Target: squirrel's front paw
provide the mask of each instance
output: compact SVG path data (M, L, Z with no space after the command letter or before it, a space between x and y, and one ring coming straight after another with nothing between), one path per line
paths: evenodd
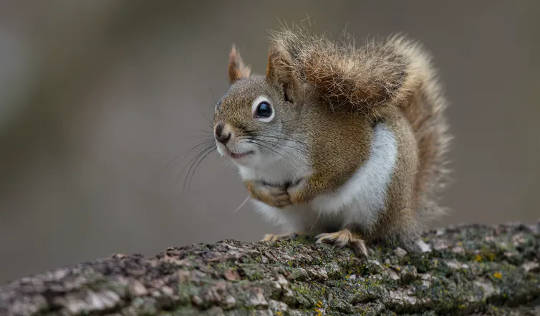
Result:
M305 202L309 199L309 197L307 193L306 186L307 181L304 177L304 179L300 179L290 185L287 189L290 199L292 204L299 204Z
M262 182L255 182L251 181L251 182L246 183L248 189L250 193L254 198L263 202L271 206L281 208L292 204L288 193L285 187L266 184Z

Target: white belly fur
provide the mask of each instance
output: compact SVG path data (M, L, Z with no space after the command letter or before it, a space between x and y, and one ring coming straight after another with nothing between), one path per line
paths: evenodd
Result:
M383 123L379 123L375 128L370 150L370 155L368 159L353 175L348 181L337 190L317 197L307 204L291 206L281 209L275 208L258 201L253 201L257 210L281 227L284 231L314 233L321 232L326 226L343 227L349 224L359 225L364 229L369 230L376 221L379 214L385 207L387 189L392 179L393 170L397 159L397 143L394 133Z

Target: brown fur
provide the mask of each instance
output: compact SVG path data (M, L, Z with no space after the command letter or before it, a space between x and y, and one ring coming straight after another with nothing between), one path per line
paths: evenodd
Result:
M340 109L352 109L364 113L370 117L382 118L389 122L400 137L398 164L394 178L415 177L411 184L409 179L394 180L390 188L389 211L381 218L381 222L395 222L403 216L411 227L405 230L416 231L421 219L439 214L442 210L437 204L437 193L444 184L444 177L447 173L445 156L450 138L447 132L447 127L443 112L447 104L442 96L434 71L430 64L430 58L419 45L399 36L391 37L382 43L368 42L364 47L358 48L351 42L343 44L336 44L324 38L311 35L300 29L286 29L273 34L272 50L286 52L290 59L288 67L293 70L300 80L310 84L317 93L336 113L342 113ZM405 196L411 193L410 201L394 205L398 195ZM358 132L339 130L353 138ZM348 168L338 163L338 169L347 170ZM377 225L385 231L389 225ZM403 158L407 153L416 157ZM406 134L410 133L413 139L407 139ZM346 155L350 150L338 151ZM396 223L396 227L401 227L403 223ZM336 166L336 161L331 161L332 166ZM324 161L325 157L314 159ZM346 179L350 173L343 173ZM336 182L330 186L335 188ZM396 210L395 206L403 209Z
M361 164L370 157L368 156L372 135L371 122L365 115L343 111L337 112L333 111L328 107L320 107L311 111L312 120L315 124L305 129L309 132L311 143L311 161L314 172L301 191L292 191L291 198L292 203L302 203L310 200L317 195L337 188L346 182ZM345 145L348 150L343 150Z
M269 128L256 123L251 119L250 102L263 92L281 103L274 105L280 117L289 118L279 122L281 129L306 144L313 173L299 189L280 186L270 188L256 181L245 181L246 185L253 197L276 207L307 202L319 194L336 190L368 159L374 124L383 120L394 133L398 147L398 155L394 172L387 194L386 209L381 212L376 225L361 233L367 240L394 239L409 240L416 235L425 219L440 213L441 209L437 203L437 193L444 183L446 150L449 138L443 112L446 106L428 56L417 44L397 36L380 43L370 42L358 49L352 42L336 44L322 37L313 36L300 29L286 29L273 34L265 78L252 76L234 47L231 52L229 66L229 78L233 84L223 102L226 110L216 110L215 122L228 122L238 135L243 135L246 128L256 132Z

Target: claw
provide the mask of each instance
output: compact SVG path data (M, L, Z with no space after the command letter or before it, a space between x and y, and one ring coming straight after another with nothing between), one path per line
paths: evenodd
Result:
M295 233L285 233L283 234L265 234L262 240L260 241L273 242L280 240L291 239L297 236L299 234Z
M316 243L324 243L322 242L332 243L336 246L340 248L347 246L351 247L356 254L359 255L368 256L368 251L366 246L364 240L358 237L347 229L344 229L337 232L331 233L323 233L316 236Z
M286 193L284 194L274 195L273 198L274 196L276 206L280 206L281 207L286 206L290 204L290 200L288 194Z

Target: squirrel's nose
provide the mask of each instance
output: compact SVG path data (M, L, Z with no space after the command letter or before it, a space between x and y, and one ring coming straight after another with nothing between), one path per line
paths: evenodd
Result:
M231 137L231 133L229 132L224 132L224 124L222 123L218 123L215 128L215 136L216 140L225 145L229 140Z

